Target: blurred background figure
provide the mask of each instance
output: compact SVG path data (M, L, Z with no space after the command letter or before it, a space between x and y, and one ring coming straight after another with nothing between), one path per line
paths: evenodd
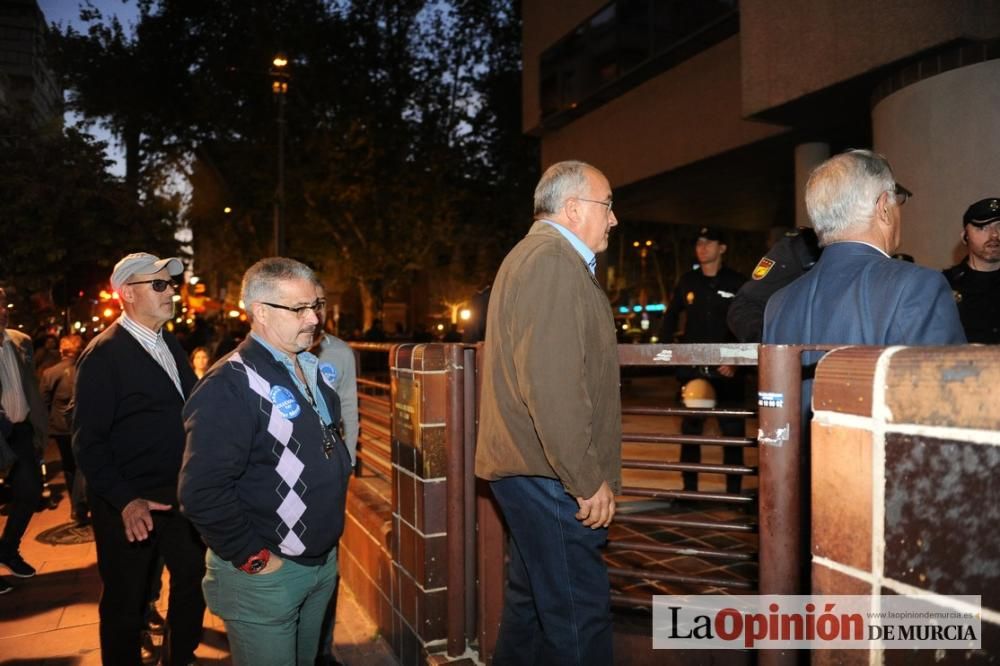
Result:
M49 435L56 442L61 459L66 488L71 500L70 504L71 518L77 525L86 525L89 521L89 510L86 499L86 487L83 475L78 473L76 461L72 448L72 412L74 400L74 389L76 373L76 361L83 347L83 341L80 335L69 335L62 338L58 345L60 361L43 372L41 385L42 395L49 413Z
M206 347L197 347L191 352L190 360L195 376L200 380L207 371L211 364L211 357Z

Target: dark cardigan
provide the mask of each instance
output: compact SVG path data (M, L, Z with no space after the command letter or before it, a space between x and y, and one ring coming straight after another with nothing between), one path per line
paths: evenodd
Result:
M164 331L163 335L175 359L184 396L180 395L167 373L130 333L116 322L91 341L79 359L76 383L76 402L73 421L73 447L91 493L106 500L120 510L137 497L176 505L176 488L185 442L181 412L184 402L197 380L180 345L170 333Z

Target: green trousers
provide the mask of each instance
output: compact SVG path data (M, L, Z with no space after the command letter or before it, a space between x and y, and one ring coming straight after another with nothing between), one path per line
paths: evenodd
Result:
M206 573L202 585L208 608L224 621L233 663L238 666L275 666L284 665L313 666L319 646L323 616L332 596L337 576L337 549L333 548L325 564L317 566L304 566L285 559L278 571L250 575L236 568L229 562L220 558L210 549L206 555Z

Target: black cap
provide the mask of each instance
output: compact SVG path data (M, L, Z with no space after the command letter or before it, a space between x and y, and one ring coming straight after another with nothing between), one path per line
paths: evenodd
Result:
M963 217L963 226L967 224L972 224L978 226L983 226L1000 218L1000 198L993 197L983 199L972 204L966 211Z
M724 242L722 232L718 228L705 226L699 229L698 235L698 239L704 239L712 241Z

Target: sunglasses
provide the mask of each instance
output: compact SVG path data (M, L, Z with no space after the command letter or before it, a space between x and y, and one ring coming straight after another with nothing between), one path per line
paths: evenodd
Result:
M131 285L150 284L154 292L163 293L170 286L175 292L179 290L179 285L174 281L159 279L152 279L154 280L139 281L127 283L125 285Z

